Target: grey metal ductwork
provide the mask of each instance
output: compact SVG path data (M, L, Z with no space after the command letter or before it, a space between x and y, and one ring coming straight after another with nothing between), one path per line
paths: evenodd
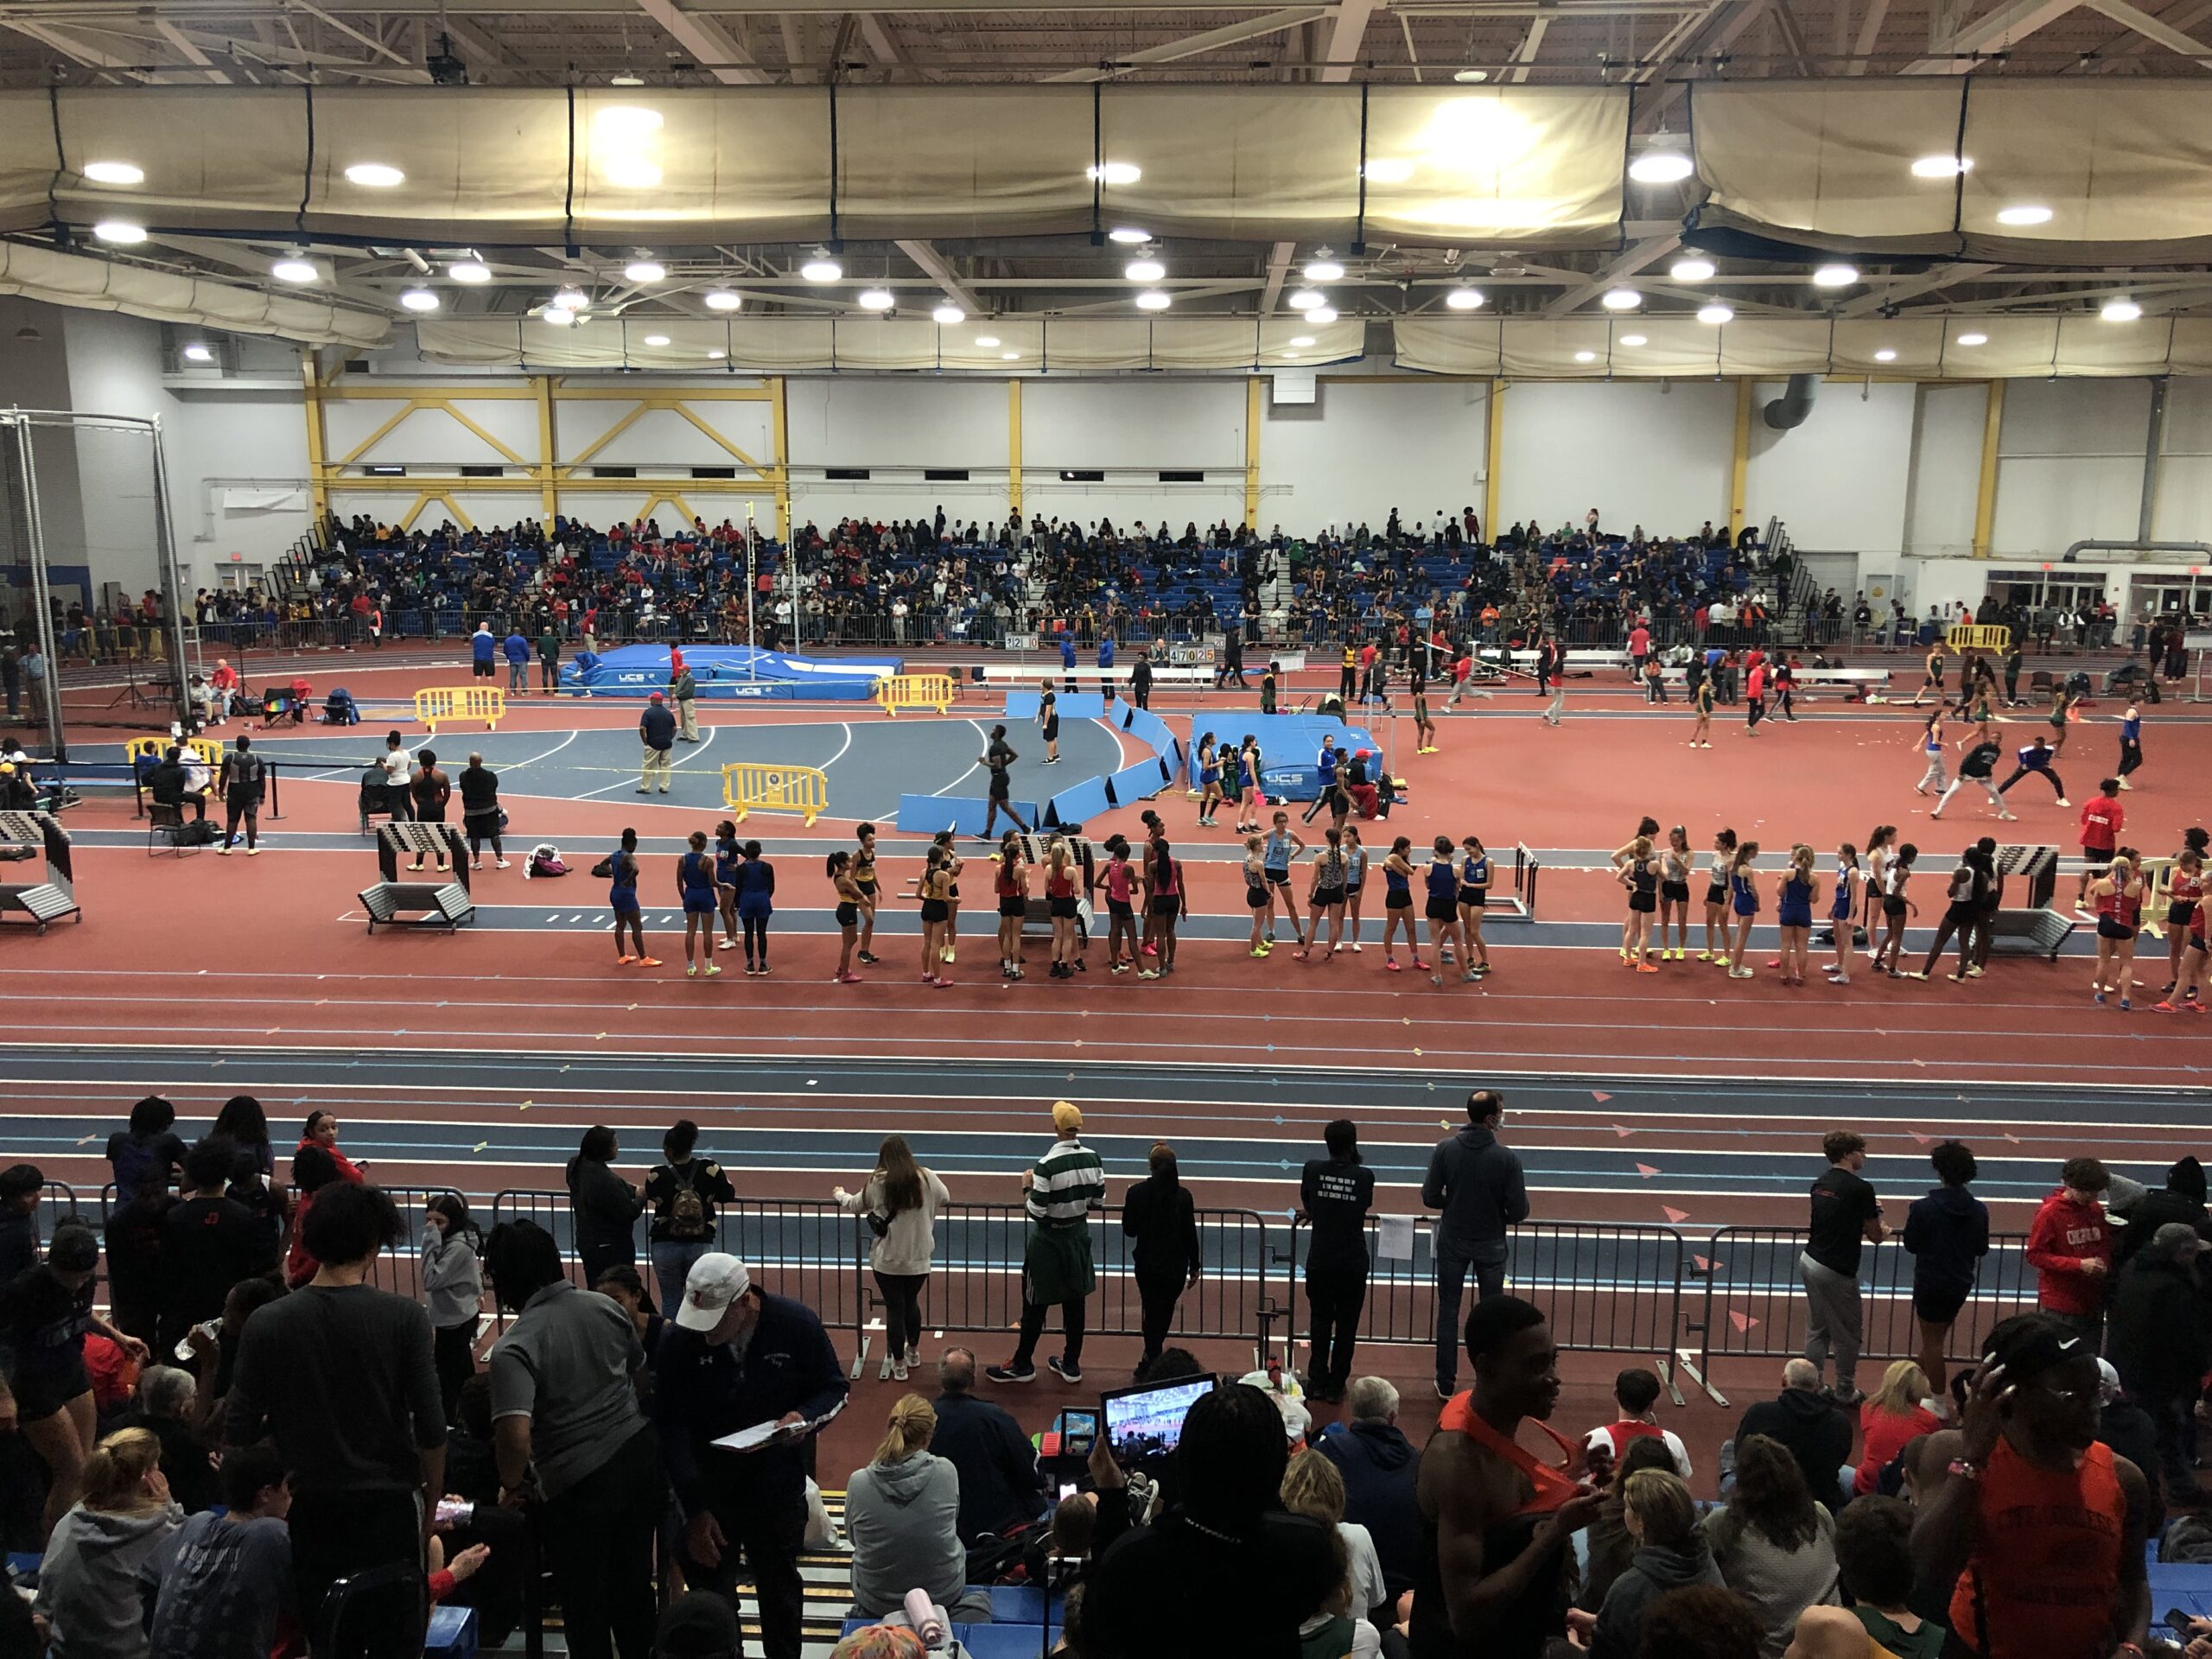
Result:
M2088 539L2075 542L2067 548L2063 556L2065 561L2073 561L2084 550L2142 552L2192 552L2212 558L2212 543L2199 542L2120 541Z
M1816 397L1820 377L1814 373L1797 373L1789 377L1784 394L1764 406L1764 424L1777 431L1792 429L1801 425L1808 418Z

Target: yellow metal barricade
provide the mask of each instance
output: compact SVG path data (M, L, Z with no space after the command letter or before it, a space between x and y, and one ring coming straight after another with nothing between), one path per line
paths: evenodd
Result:
M884 677L876 683L875 698L887 712L894 717L901 707L933 709L941 715L947 712L955 697L955 682L951 676L940 673L915 673Z
M810 828L828 807L826 773L818 768L755 763L734 763L722 766L724 800L734 820L742 823L752 810L797 812L803 815L804 824Z
M1955 652L1977 651L2003 652L2009 649L2011 643L2011 631L2005 625L1978 625L1954 626L1946 632L1945 643Z
M204 737L180 739L158 734L131 739L126 745L126 760L134 765L143 755L159 760L168 747L175 744L198 755L210 768L219 769L226 751L221 740Z
M452 687L420 690L414 696L416 717L434 734L440 721L482 721L487 732L494 728L505 712L504 689L491 686Z

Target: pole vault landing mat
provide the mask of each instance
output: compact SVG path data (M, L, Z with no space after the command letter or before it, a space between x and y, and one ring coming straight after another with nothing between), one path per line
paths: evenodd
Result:
M872 696L875 681L903 671L901 658L811 658L739 645L702 645L684 649L684 658L702 698L863 699ZM671 679L670 648L655 644L620 646L602 653L581 652L561 671L562 689L588 696L645 698L656 690L666 691Z

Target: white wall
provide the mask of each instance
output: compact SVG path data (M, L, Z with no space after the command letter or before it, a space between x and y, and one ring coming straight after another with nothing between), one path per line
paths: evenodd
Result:
M1986 386L1942 385L1916 387L1904 547L1914 554L1929 556L1969 555L1973 543L1987 395Z
M2212 542L2212 379L2175 378L2169 381L2160 474L2152 533L2158 540Z
M842 377L787 381L786 423L791 450L793 523L827 525L849 516L887 521L929 516L941 505L949 518L988 529L1003 523L1008 508L1009 397L1003 380ZM823 467L868 467L874 475L867 481L829 480ZM921 475L924 467L967 469L967 481L929 481Z
M1799 549L1837 552L1892 551L1903 546L1915 387L1899 385L1828 381L1821 385L1806 423L1789 431L1775 431L1763 419L1764 406L1785 391L1783 382L1757 385L1749 434L1746 514L1757 524L1779 516Z
M1470 505L1482 512L1486 461L1488 385L1414 379L1384 383L1323 380L1313 404L1264 404L1261 449L1261 527L1308 533L1331 524L1344 531L1363 522L1378 530L1395 506L1408 524L1459 512Z
M1708 519L1724 524L1728 518L1736 392L1732 384L1694 380L1657 385L1642 383L1516 383L1501 400L1503 426L1498 515L1509 524L1533 518L1545 527L1580 521L1589 507L1597 506L1602 523L1624 530L1639 522L1649 534L1688 534ZM1754 518L1768 516L1752 502Z
M2148 381L2134 379L2017 380L2006 385L1999 448L1998 497L1990 543L1993 556L2056 557L2078 538L2129 539L2137 535L2151 394Z

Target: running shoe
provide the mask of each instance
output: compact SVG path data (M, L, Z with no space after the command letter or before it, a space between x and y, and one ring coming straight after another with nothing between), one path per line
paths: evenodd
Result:
M1647 963L1637 963L1635 966L1635 970L1640 973L1651 974L1657 974L1660 970L1656 966Z
M1393 972L1402 972L1402 969L1394 957L1386 957L1384 966L1386 970Z
M942 948L940 954L942 961L947 963L952 963L957 961L955 946L949 944Z
M1064 1382L1071 1384L1080 1384L1083 1379L1083 1373L1079 1365L1065 1363L1058 1356L1049 1357L1046 1363L1048 1369Z
M652 967L663 965L660 959L653 958L649 956L645 956L637 958L637 964L643 967Z
M893 1380L903 1382L907 1380L909 1373L907 1365L903 1356L893 1362L891 1370L891 1376Z
M697 969L696 964L687 963L685 970L687 976L696 976Z
M2162 1000L2153 1005L2154 1010L2164 1013L2174 1013L2180 1010L2169 1000Z
M1972 964L1966 969L1965 972L1967 978L1978 978L1985 976L1985 970L1980 964Z
M1440 988L1444 982L1440 973L1431 973L1432 985Z
M638 959L628 954L623 954L617 957L617 965L626 965L632 963Z
M1156 969L1147 969L1140 971L1137 976L1141 980L1157 980L1162 976Z
M1732 979L1750 979L1755 977L1754 971L1745 967L1745 969L1730 969L1729 976Z
M1695 959L1702 963L1709 963L1715 960L1713 953L1709 950L1700 950L1697 955Z
M1900 971L1899 976L1917 981L1924 981L1929 977L1925 970L1904 969Z
M1359 953L1363 951L1363 946L1359 942L1354 941L1349 944L1348 949L1354 953Z
M2101 988L2094 993L2094 1001L2099 1007L2107 1006L2107 993Z
M1429 969L1430 964L1421 960L1416 957L1410 960L1410 966L1416 970L1426 971Z
M1463 982L1476 982L1483 976L1479 969L1471 969L1464 973L1461 977Z
M2061 797L2054 803L2062 808L2070 806L2070 801L2064 798Z
M2120 1007L2122 1011L2132 1011L2132 1002L2128 995L2123 994L2120 1000Z
M709 961L704 966L704 974L708 976L719 976L723 971L718 965Z
M863 950L856 954L856 960L864 965L879 965L879 958Z
M496 868L502 869L510 868L510 861L503 857L496 860Z
M1011 1365L994 1365L987 1368L985 1374L991 1382L1001 1383L1030 1383L1035 1381L1037 1373L1033 1365L1017 1368Z
M846 972L836 976L834 982L856 984L863 982L861 976L849 972Z
M1130 972L1130 964L1122 962L1116 962L1111 966L1109 970L1111 974L1117 976Z

